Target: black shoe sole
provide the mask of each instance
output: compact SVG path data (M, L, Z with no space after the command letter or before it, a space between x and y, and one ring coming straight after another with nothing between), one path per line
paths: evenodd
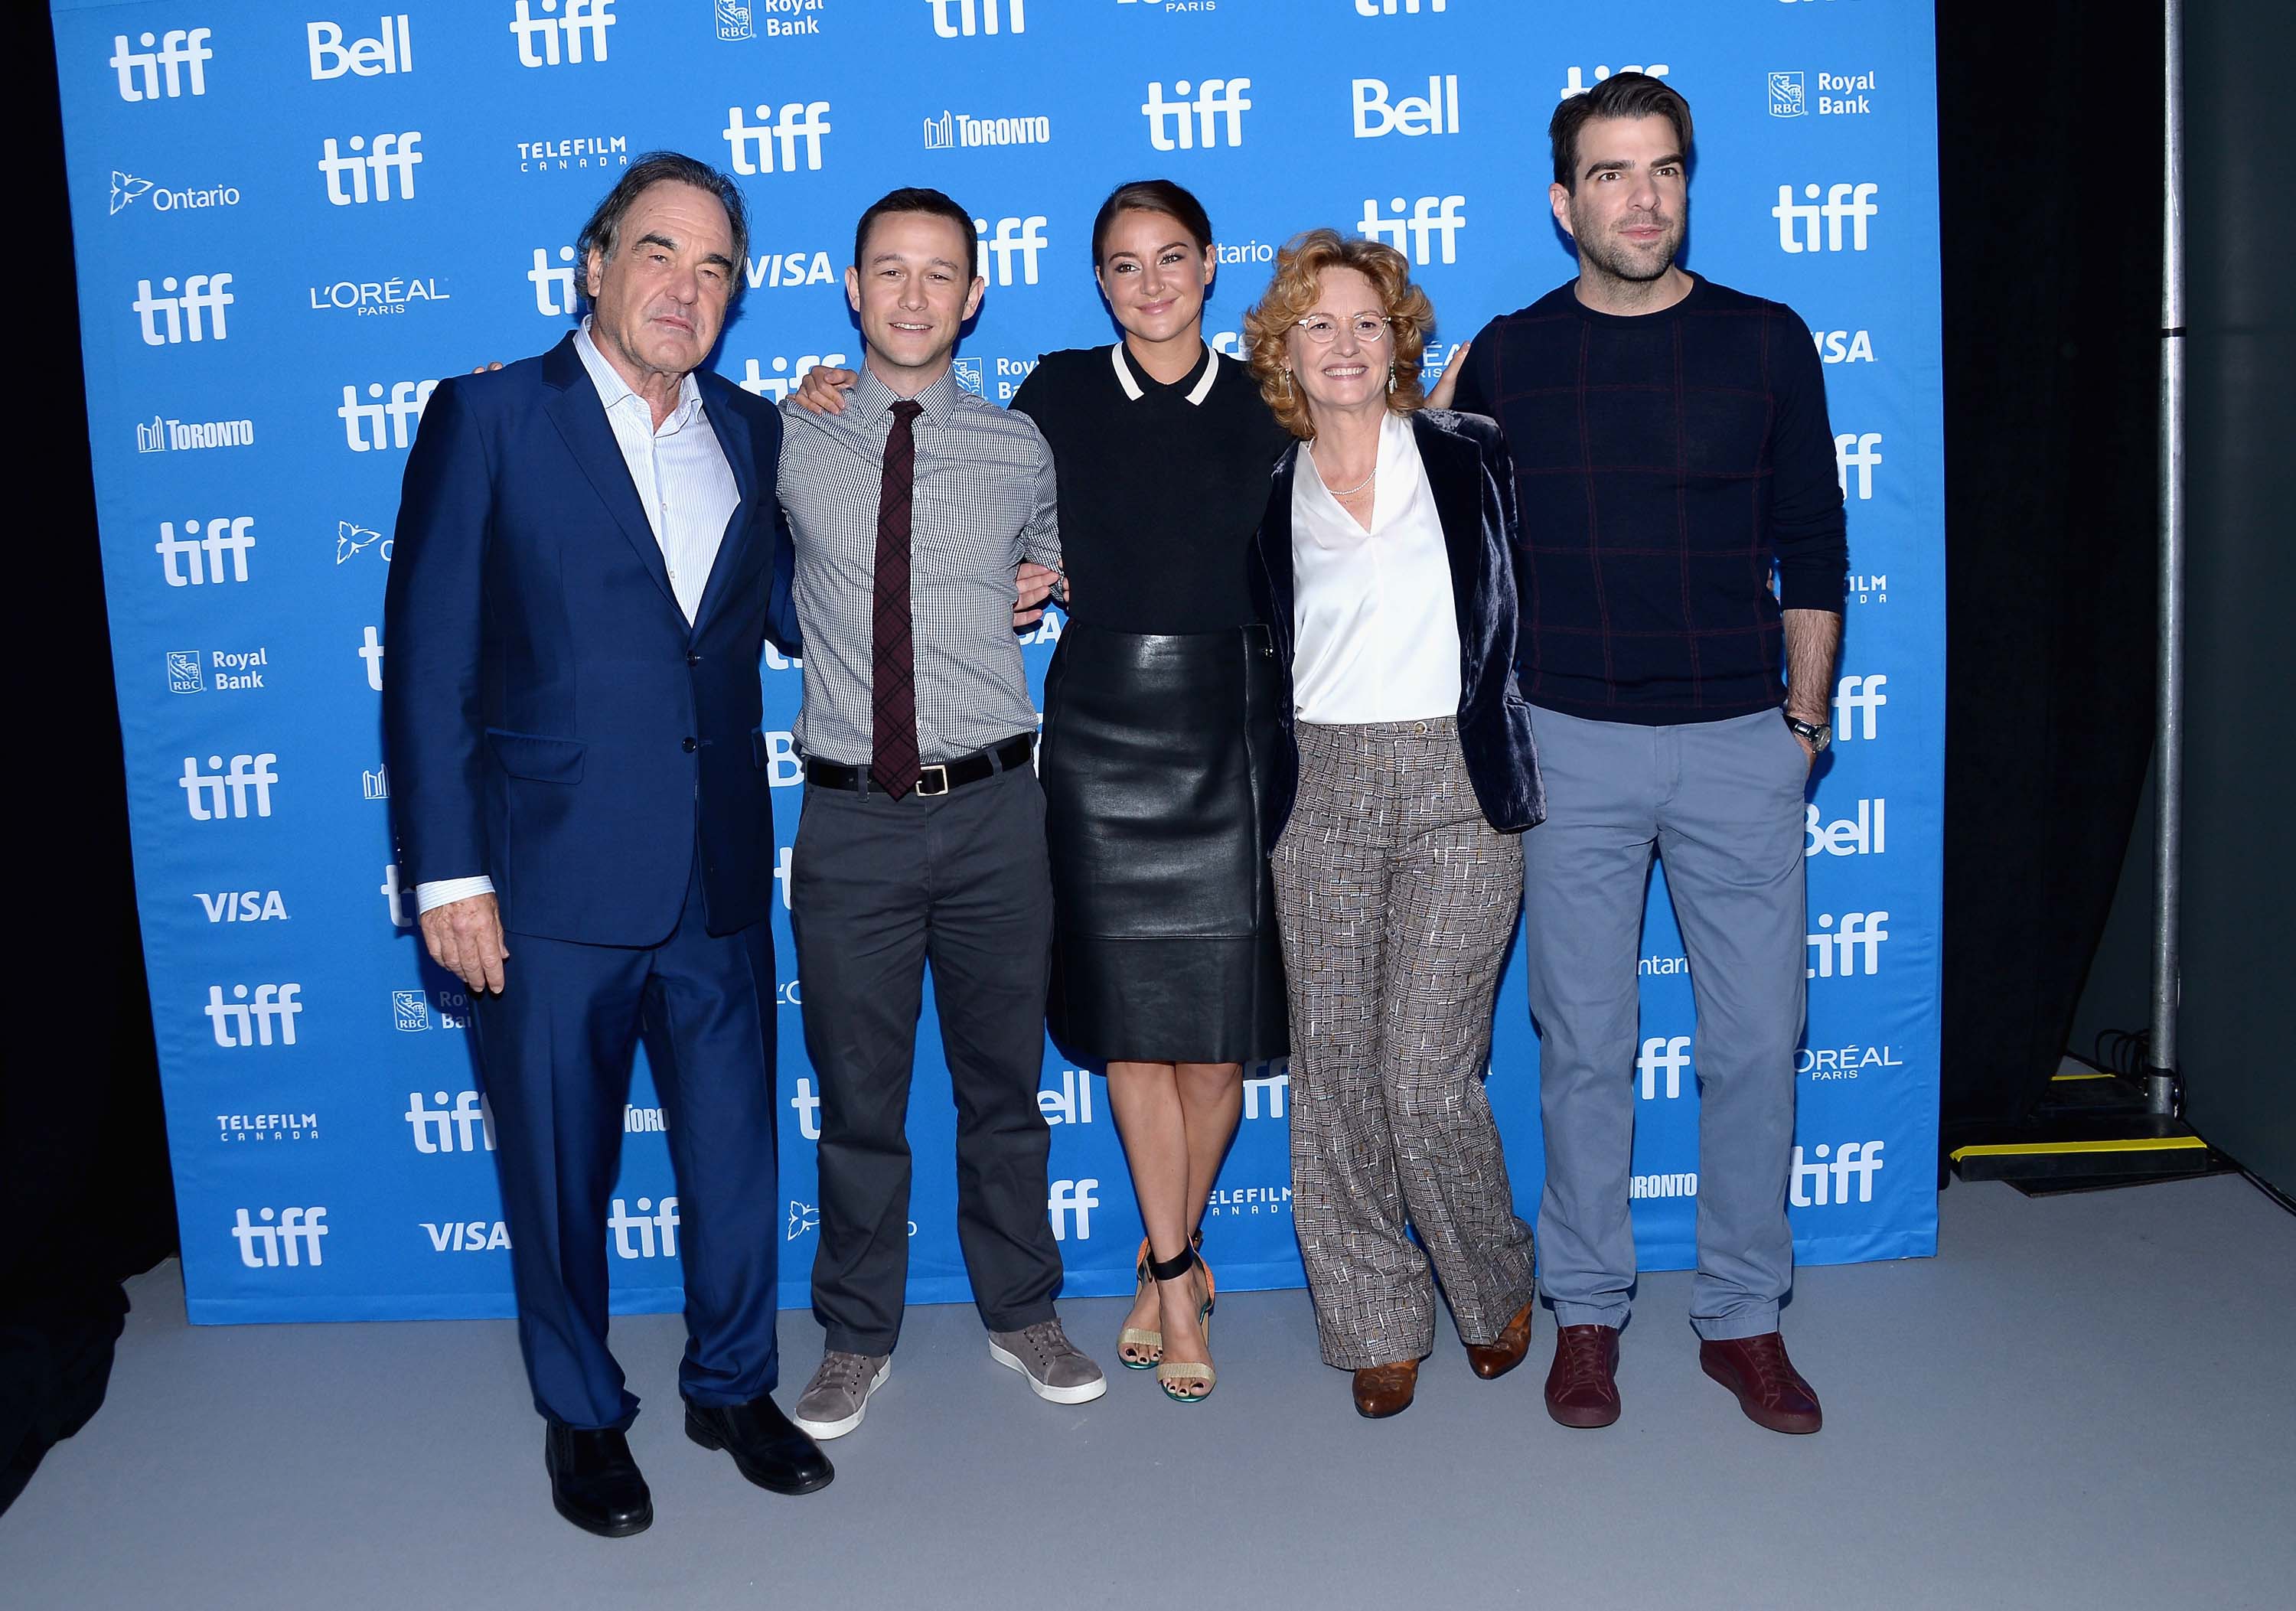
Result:
M643 1514L623 1522L603 1523L584 1517L571 1509L554 1490L553 1498L554 1508L562 1518L581 1530L601 1538L616 1539L628 1537L644 1532L651 1526L655 1517L650 1502Z
M818 1477L793 1483L769 1479L759 1475L737 1456L733 1456L738 1472L754 1485L784 1496L800 1496L820 1491L829 1485L834 1479L833 1467ZM685 1423L686 1434L692 1442L709 1451L732 1452L721 1439L689 1414Z

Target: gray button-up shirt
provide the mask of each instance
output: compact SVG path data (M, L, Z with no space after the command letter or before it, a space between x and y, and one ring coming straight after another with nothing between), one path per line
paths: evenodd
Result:
M917 395L910 596L919 753L928 765L967 754L1037 727L1012 622L1015 571L1023 558L1054 568L1061 564L1054 457L1034 422L965 392L946 374ZM895 392L865 366L842 415L816 415L786 399L778 490L796 545L796 603L804 640L804 694L797 738L806 755L846 765L867 765L873 753L873 599L881 480Z

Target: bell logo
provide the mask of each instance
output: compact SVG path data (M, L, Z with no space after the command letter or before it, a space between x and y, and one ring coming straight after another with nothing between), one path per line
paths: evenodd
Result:
M1382 213L1376 199L1365 199L1358 233L1365 238L1383 241L1402 251L1408 238L1410 257L1421 267L1430 263L1430 237L1439 235L1439 260L1447 265L1456 262L1456 234L1468 223L1464 215L1464 195L1423 196L1409 203L1410 212L1406 217L1406 198L1392 197L1393 217Z
M413 67L408 13L382 16L377 37L355 38L345 45L343 27L331 21L307 23L309 76L313 81L332 80L348 75L362 78L411 72Z
M532 266L526 276L534 286L536 308L539 315L553 316L570 316L576 309L573 260L575 256L572 245L561 246L555 254L562 267L553 267L544 247L532 250Z
M1598 64L1595 70L1592 83L1583 78L1581 67L1574 66L1568 69L1565 81L1558 99L1567 100L1588 94L1594 86L1612 77L1614 70L1606 64ZM1614 70L1631 73L1640 72L1656 78L1667 77L1670 70L1664 62L1646 65L1626 64Z
M347 447L355 453L406 448L410 439L409 421L418 421L439 382L435 380L391 382L387 397L382 382L369 382L364 390L370 401L361 402L357 383L346 384L342 390L342 403L335 412L344 423Z
M978 237L976 274L984 280L1001 287L1014 284L1013 258L1020 256L1021 283L1032 285L1038 283L1038 253L1048 245L1045 230L1048 221L1045 214L1022 217L1006 217L996 219L992 230L987 218L973 219Z
M115 49L108 63L116 71L119 98L129 103L179 97L186 93L196 97L206 94L203 64L214 57L207 44L213 35L208 28L168 30L163 36L146 31L138 35L139 50L131 50L127 35L115 35Z
M1878 709L1890 702L1882 690L1889 680L1886 674L1843 676L1839 680L1834 699L1833 742L1838 743L1874 740Z
M392 176L398 176L398 199L411 200L414 194L414 168L425 160L417 148L422 137L419 130L399 133L381 132L372 136L372 152L367 136L351 136L347 142L351 155L342 155L336 137L328 137L323 141L323 155L316 165L324 177L327 198L331 205L342 206L368 203L372 175L373 201L387 203L394 199Z
M409 1106L404 1115L412 1129L415 1150L423 1155L496 1149L494 1121L489 1103L475 1089L459 1092L449 1107L447 1092L439 1089L431 1095L436 1106L427 1106L420 1092L409 1092Z
M620 1196L613 1198L608 1222L617 1256L626 1259L677 1256L678 1198L674 1195L662 1196L658 1210L651 1197L639 1197L636 1202L637 1213L629 1212Z
M1240 147L1242 142L1242 117L1254 103L1243 94L1252 86L1250 78L1206 78L1193 89L1189 80L1178 80L1172 86L1175 99L1166 100L1163 84L1152 81L1147 87L1148 99L1139 108L1148 120L1151 147L1160 152L1219 147L1223 127L1226 145Z
M1873 1202L1874 1175L1884 1166L1882 1140L1841 1142L1838 1147L1820 1143L1810 1150L1811 1157L1806 1161L1804 1147L1794 1147L1789 1202L1796 1208L1848 1204L1855 1180L1857 1203Z
M177 784L185 792L188 813L193 821L244 818L250 815L250 800L253 800L253 815L267 818L271 814L271 785L280 780L274 768L277 755L267 752L256 754L240 753L232 757L226 772L222 756L211 755L207 758L208 771L201 770L197 757L185 757Z
M1806 857L1881 854L1886 851L1886 801L1879 797L1857 801L1856 816L1821 824L1817 804L1806 805Z
M827 118L831 103L826 101L782 103L776 115L769 103L758 103L752 109L759 122L749 124L740 106L728 108L728 123L721 132L730 146L732 169L740 176L798 170L798 142L805 143L805 168L818 171L822 167L822 140L833 128ZM775 160L776 146L780 156L777 170Z
M1090 1239L1090 1211L1100 1204L1097 1179L1062 1179L1051 1182L1048 1212L1057 1242L1069 1238L1070 1220L1072 1212L1077 1240Z
M1026 31L1025 0L925 0L931 12L934 34L942 38L970 37L977 33L994 36L1000 31L1000 8L1006 22L1005 30L1014 35Z
M242 1266L250 1269L275 1268L283 1262L291 1268L307 1263L315 1269L323 1263L321 1240L330 1232L324 1221L327 1210L322 1206L291 1206L275 1212L271 1207L261 1208L252 1219L246 1208L238 1209L231 1234L238 1242Z
M138 316L144 344L156 346L203 341L210 326L213 341L221 341L228 338L226 309L238 299L226 289L235 276L229 272L212 275L193 275L183 277L179 292L176 276L164 276L160 283L161 292L175 294L155 295L150 279L137 279L137 296L130 306Z
M210 985L204 1013L210 1018L213 1038L217 1047L233 1049L258 1046L296 1045L295 1018L304 1010L299 999L299 983L290 982L250 987L242 984L232 987L228 1000L221 985Z
M1801 188L1807 202L1796 202L1794 185L1780 184L1777 202L1770 211L1778 223L1779 248L1789 254L1844 251L1844 221L1849 224L1848 250L1864 251L1869 248L1867 220L1878 216L1878 185L1872 183L1838 183L1824 189L1814 182Z
M1457 75L1430 76L1426 97L1408 96L1390 102L1390 91L1384 79L1357 78L1352 81L1354 138L1381 137L1394 132L1411 138L1424 135L1459 134Z
M1038 1105L1048 1124L1077 1124L1092 1122L1094 1118L1092 1076L1088 1072L1067 1067L1062 1071L1059 1089L1041 1089L1037 1095Z
M1667 1100L1681 1097L1683 1072L1691 1066L1691 1036L1660 1036L1644 1040L1637 1060L1641 1100L1657 1100L1659 1080L1663 1075Z
M516 37L519 64L528 69L583 63L586 59L604 62L609 55L606 30L619 21L611 13L616 0L515 0L514 12L508 29Z
M1847 977L1878 974L1878 949L1890 936L1885 925L1890 914L1885 910L1841 914L1839 929L1835 930L1835 916L1822 912L1817 919L1820 932L1806 935L1807 947L1815 954L1815 966L1806 966L1806 978Z

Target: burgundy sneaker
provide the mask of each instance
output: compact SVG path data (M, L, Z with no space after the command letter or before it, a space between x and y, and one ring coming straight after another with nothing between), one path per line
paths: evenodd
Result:
M1551 1417L1563 1426L1584 1429L1606 1427L1620 1418L1621 1403L1615 1378L1619 1351L1619 1329L1603 1325L1573 1325L1558 1327L1555 1354L1545 1386L1545 1400Z
M1705 1374L1734 1393L1746 1416L1759 1426L1781 1434L1805 1434L1819 1431L1823 1414L1812 1389L1791 1363L1779 1332L1724 1341L1701 1341L1700 1360Z

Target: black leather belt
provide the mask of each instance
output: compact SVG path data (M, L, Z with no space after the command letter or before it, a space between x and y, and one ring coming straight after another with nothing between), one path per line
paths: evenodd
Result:
M943 763L923 765L914 793L922 797L938 797L955 788L988 778L1001 770L1012 770L1030 764L1034 736L1021 735L972 754ZM822 786L858 793L876 792L868 781L868 768L808 759L805 769L807 782Z

